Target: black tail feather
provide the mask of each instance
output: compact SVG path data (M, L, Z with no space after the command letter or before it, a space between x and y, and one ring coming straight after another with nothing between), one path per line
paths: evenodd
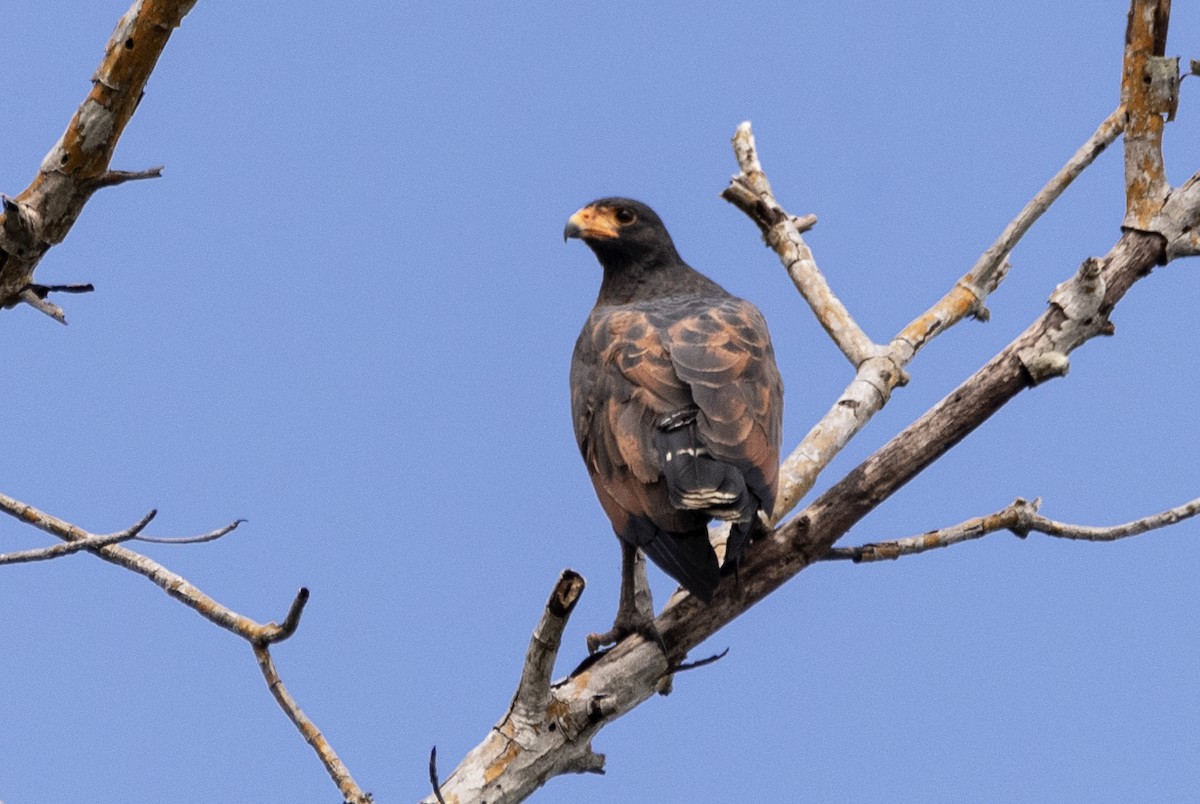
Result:
M723 519L744 519L751 499L742 472L736 467L713 457L699 436L696 420L697 410L683 410L665 417L660 421L654 437L672 505L679 510L698 510Z
M641 519L638 524L633 540L654 563L691 593L705 602L709 602L720 580L720 571L715 553L709 542L707 529L703 528L685 533L672 533L661 530L647 520Z

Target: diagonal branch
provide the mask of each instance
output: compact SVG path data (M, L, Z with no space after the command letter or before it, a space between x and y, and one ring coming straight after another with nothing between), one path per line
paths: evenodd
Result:
M1161 237L1127 231L1102 261L1104 292L1096 309L1084 319L1072 318L1068 310L1091 309L1089 304L1074 304L1075 284L1069 280L1060 298L1064 306L1054 305L975 374L781 528L753 545L741 560L737 584L722 584L708 605L685 593L677 595L654 623L673 655L684 655L826 553L832 545L856 523L1021 392L1036 385L1021 357L1052 348L1064 354L1104 331L1108 313L1134 283L1165 258ZM653 696L664 672L662 650L638 638L624 640L595 662L587 662L554 688L554 698L536 729L539 739L532 744L514 739L511 717L506 716L459 767L479 768L481 752L493 758L486 781L489 790L533 790L552 775L578 770L577 758L591 752L591 738L602 728ZM443 786L443 794L453 791L463 800L477 800L479 777L455 771ZM572 713L574 728L564 728L550 716L555 713ZM521 800L517 795L496 801ZM1090 260L1080 272L1091 270Z
M816 216L810 215L801 218L788 214L777 201L759 159L750 123L746 121L739 125L732 140L735 156L741 170L722 193L722 197L746 213L760 228L767 244L776 251L798 290L812 309L819 322L854 367L859 368L864 361L882 351L865 333L854 320L845 306L834 293L817 266L801 234L816 225Z
M253 650L270 692L304 738L314 750L348 804L370 804L374 799L359 787L332 747L318 728L305 714L287 690L276 670L267 645L260 643L253 643Z
M1039 515L1040 498L1031 502L1018 497L1011 505L992 514L974 518L950 527L911 537L848 548L832 548L821 560L849 560L859 564L893 559L903 556L917 554L980 538L998 531L1007 530L1023 538L1031 532L1039 532L1056 538L1101 542L1109 542L1137 535L1173 524L1200 513L1200 498L1162 512L1120 525L1105 527L1080 526L1055 521Z
M57 143L46 156L34 181L14 199L5 198L0 216L0 310L25 302L65 324L62 309L40 297L24 292L34 284L34 272L48 249L63 241L93 193L100 188L159 175L160 168L134 172L109 170L109 164L117 142L137 107L149 77L170 36L197 0L137 0L121 18L107 44L105 54L93 77L93 86Z
M116 544L97 547L89 545L85 548L104 560L144 576L160 587L170 596L196 611L211 622L251 642L274 642L286 637L281 635L282 628L274 623L260 624L220 604L180 576L147 557ZM0 493L0 510L37 528L68 542L85 542L94 535L74 525Z
M931 339L969 315L985 320L988 316L984 301L998 287L1008 270L1007 256L1023 236L1060 195L1122 132L1125 117L1123 108L1113 112L1005 228L1001 234L945 296L898 333L886 347L860 345L852 348L865 358L855 364L857 374L830 409L783 462L780 472L780 487L771 523L780 522L814 485L819 474L887 402L893 389L907 381L905 368ZM843 320L861 333L822 278L808 250L794 230L805 222L786 213L774 198L758 157L749 123L740 124L733 146L743 173L733 179L723 195L756 221L791 275L800 263L812 278L796 283L828 332L839 332ZM796 257L801 246L806 257ZM808 299L813 293L819 301Z
M0 554L0 565L31 562L51 559L85 550L138 538L140 533L156 515L158 511L152 510L132 526L122 531L106 535L91 535L81 540L28 550L4 554Z

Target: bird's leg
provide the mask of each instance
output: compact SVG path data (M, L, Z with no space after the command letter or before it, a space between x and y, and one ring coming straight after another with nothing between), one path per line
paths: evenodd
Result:
M647 576L644 557L635 546L621 540L622 556L622 578L618 610L611 630L604 633L594 633L587 636L588 653L595 653L605 646L614 644L626 636L636 633L655 643L666 653L665 643L654 624L653 603Z

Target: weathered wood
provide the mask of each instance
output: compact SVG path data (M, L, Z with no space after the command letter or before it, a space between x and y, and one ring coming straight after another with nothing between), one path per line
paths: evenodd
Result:
M1135 141L1125 143L1129 211L1125 232L1103 259L1087 259L1073 276L1054 290L1047 311L977 372L783 526L745 552L735 584L723 584L707 606L685 594L675 597L655 622L671 656L682 656L825 554L857 522L977 428L1022 391L1067 373L1071 352L1094 336L1113 334L1108 315L1135 282L1175 256L1200 252L1195 223L1200 219L1200 173L1175 192L1159 180L1162 115L1172 111L1151 105L1141 79L1152 55L1163 53L1169 0L1132 0L1128 41L1124 59L1123 101L1134 108L1124 119ZM554 688L543 716L513 717L515 705L442 786L446 802L519 802L555 775L598 767L590 743L600 729L653 695L670 671L659 648L633 636L594 662L587 662ZM1123 110L1117 110L1077 154L1057 187L1039 200L1036 212L1013 223L988 255L978 276L968 275L943 300L948 316L913 322L911 352L954 321L982 309L983 299L1003 276L1006 251L1059 192L1121 130ZM726 196L754 219L788 266L804 261L804 271L816 271L799 235L806 221L789 216L775 201L756 157L742 148L737 154L744 173L735 179ZM874 403L879 407L902 378L903 363L893 363L890 355L873 355L875 350L823 283L798 283L806 296L816 287L814 311L833 310L822 323L862 372L875 360L889 361L889 373ZM851 437L862 424L854 418L846 421Z
M172 32L195 4L196 0L137 0L121 18L107 44L104 56L94 75L92 89L71 120L62 136L44 159L32 183L15 198L5 198L0 220L0 309L26 303L65 323L61 308L45 300L44 294L29 293L37 266L50 248L63 241L93 193L99 188L159 175L161 168L132 172L108 170L116 144L139 104L147 82Z

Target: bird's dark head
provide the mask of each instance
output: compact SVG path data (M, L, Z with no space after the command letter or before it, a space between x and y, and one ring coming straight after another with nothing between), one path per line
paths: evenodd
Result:
M678 262L679 258L670 236L658 215L644 203L625 198L613 197L599 199L582 208L569 218L564 231L564 240L574 237L582 240L593 250L604 267L618 269L627 266L649 267L653 265Z

